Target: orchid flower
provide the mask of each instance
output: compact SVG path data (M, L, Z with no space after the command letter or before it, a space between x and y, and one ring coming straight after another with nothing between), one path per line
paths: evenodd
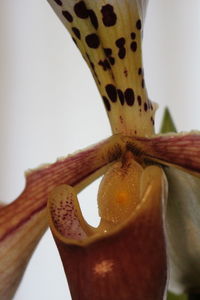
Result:
M47 227L46 210L47 199L49 198L48 205L49 223L61 257L73 299L164 299L167 285L167 254L170 262L170 286L174 291L183 292L198 288L200 284L198 253L200 241L198 229L199 223L199 213L190 207L190 199L196 209L199 205L198 198L199 180L200 166L200 138L197 132L183 134L166 134L156 135L154 131L154 116L157 105L149 100L145 86L141 46L147 0L105 1L49 0L50 4L69 31L92 72L106 109L112 130L113 136L98 144L75 154L59 160L51 165L46 165L28 173L26 188L16 201L7 206L0 207L0 229L0 299L11 299L22 276L27 263L38 241ZM97 229L91 226L83 219L76 194L90 183L105 173L99 188L98 203L101 220ZM169 184L169 197L166 196Z
M125 145L125 149L117 142L117 147L121 154L116 163L109 167L100 185L98 196L98 203L101 222L97 228L91 228L84 219L81 213L76 196L78 190L64 185L56 188L50 196L48 209L50 213L50 225L65 269L73 299L107 299L113 299L116 293L120 299L130 299L134 294L134 299L163 299L165 290L167 276L166 271L166 251L156 262L154 244L166 249L164 229L165 202L167 185L164 175L157 165L168 166L167 173L169 180L173 176L181 178L180 172L176 175L173 166L197 176L199 172L199 135L195 133L174 135L154 135L154 114L157 106L149 100L145 86L144 75L142 64L141 44L147 1L90 1L48 1L65 26L71 34L73 39L90 68L104 103L112 129L113 135L118 135ZM160 217L150 230L150 223L140 225L140 236L138 240L135 235L138 231L139 217L145 218L145 208L141 205L150 202L151 196L144 197L146 192L155 188L153 196L156 205L159 194L158 206L151 205L153 212L146 211L147 218L157 220L151 214L160 211ZM184 290L186 283L180 288L182 278L173 274L173 268L178 266L175 261L171 269L175 285L178 281L180 290ZM166 222L169 236L172 230L172 214L168 208L167 214L168 218ZM174 236L170 238L169 247L172 259L176 256L176 249L172 243ZM141 240L146 231L155 233L150 243L148 239ZM145 259L146 255L136 243L142 243L148 252L148 264ZM144 265L148 275L138 271L137 262ZM187 289L195 288L198 281L187 281ZM118 274L126 268L124 275L126 285ZM148 276L158 286L149 286ZM119 258L123 248L126 259ZM174 198L174 192L169 187L170 197ZM155 234L159 222L161 231ZM130 240L126 241L126 229ZM85 283L92 281L86 289ZM136 256L139 248L141 257ZM113 244L116 248L113 254ZM197 238L196 245L200 242Z

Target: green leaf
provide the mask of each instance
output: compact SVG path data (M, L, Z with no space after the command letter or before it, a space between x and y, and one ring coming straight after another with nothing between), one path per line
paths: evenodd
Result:
M200 179L175 168L171 167L165 168L165 173L167 177L169 187L168 192L168 196L166 216L166 227L168 238L168 249L170 269L169 289L181 292L190 291L191 289L200 287L200 263L199 259L200 247ZM166 107L164 114L161 129L161 133L165 133L177 131L169 111ZM179 296L169 293L167 300L181 300L192 299L191 297L184 295ZM192 158L188 155L188 160Z
M165 109L162 122L160 132L162 133L177 132L175 125L173 121L172 117L168 108L165 108Z
M168 300L188 300L188 299L187 295L184 294L180 295L176 295L170 292L168 292L167 299Z

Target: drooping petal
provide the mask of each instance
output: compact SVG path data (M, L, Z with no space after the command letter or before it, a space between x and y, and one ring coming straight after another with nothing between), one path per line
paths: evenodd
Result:
M42 235L47 227L46 212L46 205L49 192L56 186L64 183L75 186L77 191L79 191L92 180L101 175L102 167L104 172L107 164L120 157L122 151L118 142L119 138L115 136L97 145L75 154L59 160L53 164L43 166L27 174L27 178L26 186L22 194L12 203L6 206L0 207L0 300L8 300L12 298L23 274L30 257Z
M4 224L1 224L1 231L3 231L2 227L8 223L10 223L10 232L4 231L4 237L1 236L0 247L0 300L11 300L19 284L28 262L34 250L47 227L46 212L44 208L39 211L32 214L27 215L23 212L23 208L25 205L21 207L21 215L24 214L24 219L20 225L17 229L14 224L18 218L18 216L15 212L15 205L13 205L13 212L12 217L9 213L9 219L8 217ZM6 206L5 209L1 209L0 212L4 214L6 220L7 215Z
M145 173L142 183L141 192L142 197L141 202L137 205L135 210L131 213L130 217L115 228L108 231L102 231L94 230L93 233L83 219L78 205L76 196L70 187L64 185L56 188L52 193L49 200L50 226L56 242L64 267L73 299L89 300L87 299L103 300L107 299L112 300L116 299L125 300L142 300L146 299L151 300L162 300L164 296L167 274L164 230L163 229L163 201L165 185L162 170L157 167L150 167Z
M167 231L170 265L170 279L169 284L170 289L177 293L186 292L191 292L200 286L200 210L200 179L181 171L171 167L165 169L169 185L169 195L167 204L166 227Z
M142 62L141 44L144 21L144 16L148 1L144 0L135 0L119 1L115 0L109 1L97 0L99 1L89 0L80 1L70 0L48 0L53 9L64 25L69 31L78 48L79 48L93 75L105 105L111 125L113 133L122 133L126 135L142 135L147 134L151 135L154 131L154 116L155 108L148 98L145 86Z
M138 158L141 157L147 161L154 161L166 165L174 166L191 173L191 174L199 176L200 172L200 134L197 132L189 132L191 133L167 134L159 135L148 138L144 137L122 138L127 145L126 147L131 150L131 148L133 152Z

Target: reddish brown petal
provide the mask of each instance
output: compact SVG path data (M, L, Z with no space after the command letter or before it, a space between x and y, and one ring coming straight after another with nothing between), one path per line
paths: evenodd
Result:
M178 167L191 173L199 176L200 172L200 134L195 132L184 134L170 134L155 136L150 138L142 137L138 137L130 138L129 142L127 138L127 145L130 146L137 156L142 156L145 158L156 160L161 163L167 165L172 165Z
M108 234L87 235L87 231L80 231L81 220L79 223L78 230L81 234L80 239L73 240L65 237L63 234L62 219L63 214L61 212L59 218L54 218L56 212L55 207L61 211L68 209L64 206L70 202L64 202L65 193L58 195L59 201L54 198L54 209L50 204L50 223L52 231L60 253L69 284L73 300L79 299L84 300L92 299L99 300L113 300L117 299L124 300L162 300L164 296L166 281L166 261L165 242L163 226L163 211L162 201L164 185L162 171L156 168L155 176L150 180L146 179L146 185L144 185L146 192L142 201L133 213L129 220L119 226ZM73 207L74 211L73 216L76 223L78 219L76 207ZM73 228L73 220L72 219L72 226L68 229Z
M46 205L49 192L56 186L65 183L76 186L77 191L81 189L92 180L97 177L107 164L118 158L121 154L121 147L118 142L118 137L116 136L78 153L59 160L51 165L46 165L28 173L26 186L23 192L14 202L9 205L1 207L0 212L0 300L6 300L11 299L23 274L27 263L34 249L41 237L47 227L46 212Z

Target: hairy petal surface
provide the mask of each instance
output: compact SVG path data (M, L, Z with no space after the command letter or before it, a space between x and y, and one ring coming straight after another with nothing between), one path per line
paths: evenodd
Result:
M136 156L152 161L156 161L159 163L166 165L174 166L186 171L192 174L199 176L200 172L200 134L197 132L189 132L191 133L167 134L159 135L148 138L144 137L122 138L125 142L126 139L127 147L130 148L134 152Z
M27 178L26 186L22 194L11 204L0 207L0 299L5 300L13 299L12 298L23 274L30 257L42 235L47 227L46 212L46 207L48 195L55 186L62 184L69 184L75 186L76 190L79 191L92 180L99 176L111 162L119 158L121 154L121 149L117 135L94 146L62 159L52 164L43 166L35 170L31 171L27 174Z
M141 189L142 200L136 207L129 218L112 230L104 232L95 231L92 233L84 222L79 208L77 204L77 198L69 186L61 186L52 192L49 201L50 226L61 257L68 281L73 300L79 299L84 300L92 299L99 300L109 299L113 300L117 298L121 300L142 300L146 299L151 300L162 300L164 296L167 274L164 228L163 227L163 200L165 192L165 183L163 174L161 169L157 167L150 167L144 174Z
M181 171L171 167L165 169L169 185L169 195L167 205L166 225L167 230L170 265L170 289L177 293L184 292L189 292L200 287L200 259L199 261L200 253L200 179Z
M156 106L149 101L145 85L142 58L141 44L143 31L144 17L148 1L132 0L120 1L122 0L112 0L108 1L100 0L96 1L92 0L76 1L78 0L48 0L53 9L64 25L68 30L88 65L92 73L103 100L109 118L113 133L122 133L126 135L142 135L147 134L151 135L154 131L154 114Z

